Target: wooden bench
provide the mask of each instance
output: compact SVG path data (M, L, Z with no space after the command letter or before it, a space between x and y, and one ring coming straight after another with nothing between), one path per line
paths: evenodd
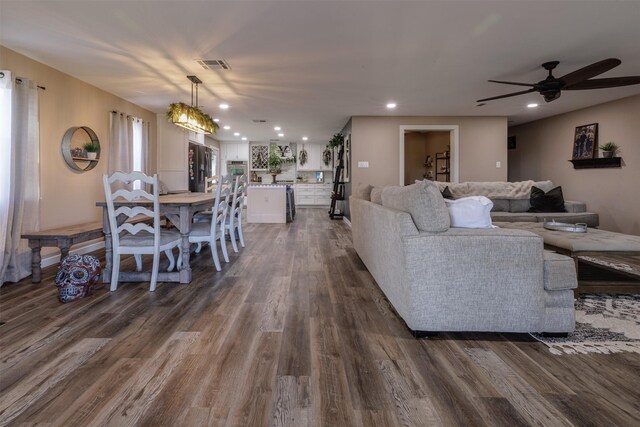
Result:
M41 279L41 247L58 247L61 252L61 260L68 256L70 249L73 245L104 237L103 227L104 226L102 221L81 224L33 232L21 235L22 239L28 239L30 247L32 251L32 283L40 283ZM152 219L145 217L129 220L130 223L144 222L148 222Z
M61 252L61 259L65 258L68 254L71 247L76 244L104 237L102 221L81 224L33 232L20 236L24 239L28 239L30 247L32 251L32 283L39 283L41 280L41 247L58 247Z

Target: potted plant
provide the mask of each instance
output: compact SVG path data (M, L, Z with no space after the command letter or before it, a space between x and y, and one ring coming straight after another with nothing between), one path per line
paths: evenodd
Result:
M610 158L614 157L616 153L619 149L619 146L613 142L611 141L599 147L602 151L603 158Z
M99 143L91 141L91 142L84 143L83 148L86 153L87 159L91 160L95 160L100 149Z
M269 171L272 176L273 180L272 179L272 184L276 184L276 177L281 171L280 166L282 165L283 161L280 155L280 151L274 144L270 148L268 163Z
M336 133L329 142L328 146L332 148L334 148L340 146L344 144L344 136L340 133Z

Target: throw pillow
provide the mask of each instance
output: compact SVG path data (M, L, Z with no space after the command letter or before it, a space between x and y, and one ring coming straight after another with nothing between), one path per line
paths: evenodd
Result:
M426 180L418 183L402 187L395 186L385 187L382 192L382 202L383 206L406 212L410 214L418 230L429 232L442 232L447 231L450 225L450 217L443 198L436 184Z
M449 199L453 200L454 199L453 195L450 190L448 186L445 186L444 190L441 193L444 199Z
M385 187L373 187L370 195L371 199L370 201L377 204L382 205L382 192L384 188Z
M451 227L466 228L493 228L490 214L493 204L489 198L482 196L471 196L453 200L445 200L451 219Z
M527 212L537 212L541 213L546 212L566 212L561 186L556 187L545 193L544 190L532 185L530 200L531 207Z
M368 201L370 201L371 197L370 198L371 191L373 187L371 185L367 184L359 183L356 187L354 192L353 195L354 197Z

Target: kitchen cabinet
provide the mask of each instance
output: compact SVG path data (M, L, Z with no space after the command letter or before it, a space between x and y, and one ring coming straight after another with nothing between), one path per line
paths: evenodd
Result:
M295 200L297 206L329 206L331 201L332 184L294 184Z
M221 143L221 152L222 160L226 162L228 160L234 160L249 161L249 145L248 141L243 143Z
M297 161L297 171L332 171L332 163L331 161L327 167L322 160L322 155L325 148L324 144L311 143L313 144L298 144ZM308 159L304 166L300 164L300 151L304 148L307 152Z

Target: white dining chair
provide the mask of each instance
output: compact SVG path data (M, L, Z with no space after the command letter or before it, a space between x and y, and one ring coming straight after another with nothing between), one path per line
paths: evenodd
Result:
M216 192L218 188L219 177L216 175L208 177L205 178L205 193ZM210 222L212 217L213 211L209 210L205 210L207 211L202 211L195 214L193 218L193 222ZM199 253L199 249L195 252Z
M110 291L116 291L118 284L121 255L131 254L136 257L137 270L141 269L141 255L148 254L153 255L153 262L150 286L149 291L155 291L159 266L160 251L164 251L169 258L171 269L174 264L172 249L176 247L181 248L181 236L178 231L161 229L159 209L159 188L157 175L150 177L140 172L116 172L110 176L104 175L103 180L109 223L112 237L113 265ZM144 184L152 184L153 194L141 189L129 190L125 185L139 180ZM125 222L118 224L118 218L123 216L127 219L145 217L152 219L152 226L143 221L135 224ZM125 199L130 204L115 208L114 201ZM147 204L142 205L136 202L147 200L152 202L151 207ZM113 183L119 188L112 192Z
M229 206L229 211L225 223L225 228L229 233L230 238L234 252L238 253L238 247L236 241L236 231L242 247L245 247L244 239L242 229L242 221L243 215L244 199L246 192L246 175L243 175L236 178L232 202Z
M192 228L189 237L189 242L197 244L196 253L200 253L203 243L208 243L210 248L215 267L217 271L221 271L221 267L217 249L217 241L221 241L222 250L226 262L229 262L226 247L222 242L224 242L224 226L226 217L229 207L228 202L230 193L229 182L230 177L226 176L221 179L216 188L216 194L209 222L201 221L192 224Z

